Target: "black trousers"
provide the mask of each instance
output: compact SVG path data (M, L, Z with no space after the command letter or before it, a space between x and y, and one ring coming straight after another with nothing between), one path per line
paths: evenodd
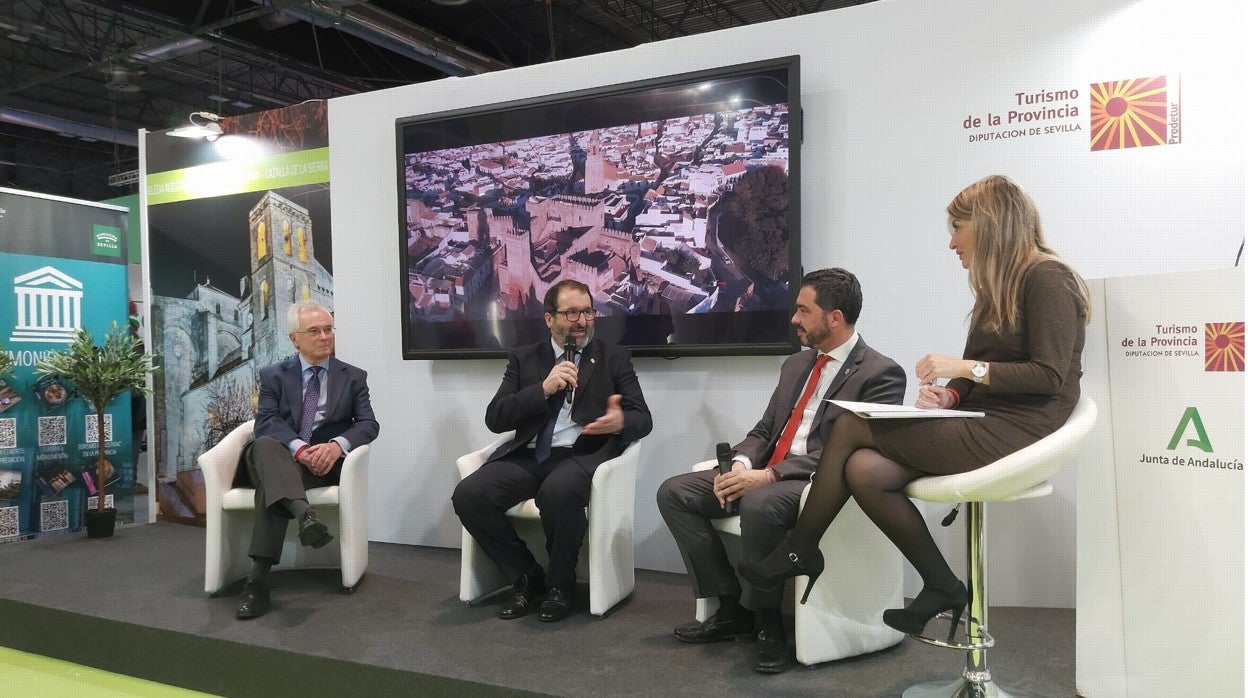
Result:
M588 468L575 460L571 448L554 448L548 461L538 464L531 449L522 449L499 460L489 462L460 482L452 495L453 506L464 527L512 582L537 567L536 560L505 514L508 509L527 499L536 499L545 535L549 566L545 573L547 585L566 587L574 584L578 554L587 530L585 509L589 502L594 468Z
M280 560L288 522L292 517L283 500L306 499L306 490L337 484L341 473L342 459L324 476L315 476L304 466L296 462L285 445L270 437L259 437L248 445L244 453L244 461L255 490L255 517L248 555L253 558L263 557L275 561Z
M740 595L742 605L752 610L779 609L784 592L783 585L774 590L767 591L739 582L718 531L712 527L712 520L727 517L713 493L713 481L717 471L711 469L673 476L661 484L657 494L658 508L680 550L697 598L725 595ZM798 514L801 494L808 481L785 480L753 489L740 499L741 533L741 555L746 559L761 559L777 547L793 526Z

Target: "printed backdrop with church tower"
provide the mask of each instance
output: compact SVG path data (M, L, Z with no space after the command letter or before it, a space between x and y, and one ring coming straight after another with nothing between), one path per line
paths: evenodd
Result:
M150 206L153 351L163 369L155 375L154 419L172 427L154 432L151 450L158 482L161 513L167 519L201 523L204 503L196 458L238 425L253 418L257 395L257 370L294 353L287 335L285 311L293 301L311 299L333 309L332 259L329 234L329 188L327 167L324 182L241 192ZM292 112L281 119L239 117L232 130L262 141L276 150L311 151L326 146L324 105L314 103L279 111ZM149 149L168 143L171 150L180 147L179 139L150 137ZM177 151L163 154L165 162L177 163Z

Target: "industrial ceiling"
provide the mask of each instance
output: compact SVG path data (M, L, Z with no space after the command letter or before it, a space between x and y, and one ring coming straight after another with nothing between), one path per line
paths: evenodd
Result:
M185 125L190 112L203 111L229 116L390 87L584 56L656 41L862 4L869 0L0 0L0 186L97 201L136 192L134 174L138 166L137 132Z

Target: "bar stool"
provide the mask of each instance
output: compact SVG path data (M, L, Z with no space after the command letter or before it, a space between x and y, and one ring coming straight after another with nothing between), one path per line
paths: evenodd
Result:
M966 651L966 661L962 677L952 683L940 681L912 686L903 693L903 698L1018 698L1018 694L1009 693L999 687L989 672L986 651L995 644L988 630L987 567L987 541L984 503L1009 501L1047 496L1054 489L1048 480L1077 455L1080 445L1095 424L1098 409L1092 399L1083 395L1065 424L1055 432L1027 447L973 471L951 475L923 477L911 482L905 490L909 496L923 501L966 504L967 585L971 595L967 618L960 623L966 623L966 642L951 642L922 635L912 636L928 644ZM940 615L948 620L949 611Z

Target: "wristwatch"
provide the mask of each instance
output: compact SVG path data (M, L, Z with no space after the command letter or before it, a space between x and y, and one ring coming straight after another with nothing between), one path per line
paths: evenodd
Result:
M988 364L981 361L976 361L971 368L972 380L978 383L982 383L988 374Z

